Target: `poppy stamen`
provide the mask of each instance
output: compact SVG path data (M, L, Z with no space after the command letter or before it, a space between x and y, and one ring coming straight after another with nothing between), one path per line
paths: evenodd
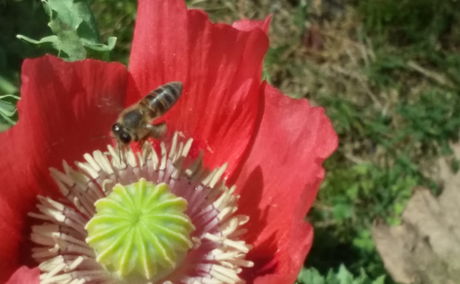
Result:
M183 138L183 134L175 133L171 142L161 142L159 149L147 141L140 151L129 150L119 153L110 145L105 153L98 150L84 156L85 162L75 162L75 168L63 162L62 171L50 168L50 173L65 198L56 201L48 197L39 196L37 205L38 213L32 212L28 214L39 221L33 228L31 238L36 245L33 249L33 257L40 265L42 283L53 283L61 281L76 283L100 283L109 282L132 283L133 278L138 283L243 283L240 275L243 269L254 265L245 257L252 247L241 238L247 230L242 227L250 220L247 216L238 214L238 197L235 186L227 187L223 177L227 168L226 164L211 171L204 169L201 157L193 158L189 155L193 140ZM182 229L174 224L170 227L156 227L150 223L145 228L155 227L157 235L151 234L143 241L139 234L119 236L122 220L130 219L130 229L137 230L146 224L144 213L149 211L148 207L132 206L135 199L143 204L149 200L149 193L159 185L172 199L179 198L184 206L173 214L163 214L170 223L172 219L186 226ZM137 197L133 193L131 201L116 196L111 199L112 194L121 193L125 195L139 186L144 187L141 191L143 197ZM105 214L99 215L102 204L110 204L109 211L116 214L118 222L113 222L113 215ZM173 239L179 243L168 247L166 239ZM100 222L103 229L94 229L94 223ZM113 246L125 248L114 253ZM166 210L168 202L158 206ZM114 200L124 200L115 204ZM100 220L112 220L105 223ZM157 251L150 249L155 246Z

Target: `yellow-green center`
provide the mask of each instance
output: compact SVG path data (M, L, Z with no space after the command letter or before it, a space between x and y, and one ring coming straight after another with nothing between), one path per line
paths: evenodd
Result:
M95 251L97 261L110 271L117 274L119 278L126 280L144 279L153 280L158 279L171 272L178 266L192 245L190 234L194 229L191 220L184 212L187 207L187 201L173 194L166 183L155 185L141 178L138 182L125 186L118 184L114 186L113 190L107 197L100 199L95 203L96 213L85 226L88 234L86 241Z

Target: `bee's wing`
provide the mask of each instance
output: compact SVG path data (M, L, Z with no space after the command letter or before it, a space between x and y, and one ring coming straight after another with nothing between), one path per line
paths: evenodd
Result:
M123 103L122 101L118 101L113 99L113 97L107 95L105 96L101 96L97 99L96 104L101 114L118 114L122 112L124 108Z

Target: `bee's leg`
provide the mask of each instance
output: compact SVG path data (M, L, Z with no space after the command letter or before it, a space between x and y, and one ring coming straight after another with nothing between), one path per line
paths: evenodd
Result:
M148 136L149 136L156 139L162 138L166 133L167 132L167 128L166 123L162 122L164 123L155 124L153 125L149 124L144 127L148 130Z

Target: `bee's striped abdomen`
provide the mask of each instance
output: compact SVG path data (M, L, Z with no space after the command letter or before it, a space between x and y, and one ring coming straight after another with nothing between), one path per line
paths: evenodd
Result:
M145 96L141 103L148 107L148 109L152 112L152 116L159 116L163 114L167 111L173 106L180 96L182 91L182 82L170 82L163 85L154 90L149 94Z

